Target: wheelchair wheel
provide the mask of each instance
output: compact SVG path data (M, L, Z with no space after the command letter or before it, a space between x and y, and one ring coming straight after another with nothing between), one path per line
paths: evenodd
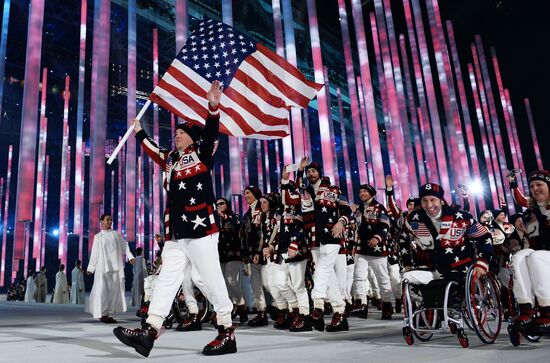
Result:
M535 343L540 342L541 336L533 335L529 335L525 332L517 332L517 329L513 327L512 323L514 319L519 313L519 307L516 299L513 294L513 280L511 277L508 286L508 292L509 290L508 299L508 304L509 320L508 332L510 336L510 340L514 346L520 345L519 339L519 335L523 336L529 342ZM517 339L516 336L512 337L512 333L513 334L517 335ZM511 333L511 329L515 331Z
M464 329L460 328L459 328L457 332L457 336L460 344L463 348L468 348L469 346L469 340L464 331Z
M466 298L467 312L474 331L481 341L487 344L494 343L501 329L501 317L500 294L498 287L492 275L488 275L478 278L471 266L467 273L466 282Z
M406 342L409 345L413 345L414 343L414 338L412 332L414 331L409 327L403 327L402 331Z
M415 319L416 320L415 325L417 328L422 326L422 325L429 329L435 329L437 322L437 309L431 315L431 323L428 316L425 311L421 312L420 314L416 314ZM418 332L411 329L414 336L419 340L423 342L429 341L433 335L432 333L424 332Z
M519 346L521 343L520 334L517 328L516 328L511 324L510 324L507 329L508 331L510 342L515 346Z

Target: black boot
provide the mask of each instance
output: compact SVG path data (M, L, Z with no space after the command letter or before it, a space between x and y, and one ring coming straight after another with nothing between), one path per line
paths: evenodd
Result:
M315 308L311 314L310 315L312 323L313 328L319 331L324 331L325 326L324 321L324 314L322 309Z
M338 313L334 313L332 320L330 324L326 326L326 331L329 332L347 331L349 328L348 322L344 314Z
M401 313L402 311L402 300L400 299L395 299L395 312L397 313Z
M346 318L350 316L352 312L353 306L350 302L346 300L345 303L345 309L344 316L345 314Z
M177 332L178 331L197 331L202 330L202 323L197 314L190 314L189 317L176 327Z
M248 320L248 311L246 305L238 305L236 310L239 317L239 320L241 325L247 322Z
M143 356L148 357L151 350L153 348L154 342L158 337L160 335L157 330L148 324L146 324L144 328L140 329L129 329L119 326L113 330L114 335L124 344L133 348L140 354Z
M550 306L542 307L539 306L539 316L533 322L530 330L541 336L548 335L550 334Z
M367 301L363 303L361 299L359 299L354 302L350 315L364 319L368 319L368 306Z
M531 303L526 303L528 304L519 304L519 309L520 315L518 316L514 319L513 323L519 330L524 329L528 327L533 321L536 315L535 311L533 309Z
M391 302L383 302L382 305L382 315L381 319L384 320L390 320L392 319L393 309Z
M288 331L295 332L312 331L313 327L313 323L312 319L310 315L296 314L294 319ZM324 325L324 322L321 323Z
M220 355L233 353L237 353L237 348L235 336L236 325L229 328L225 328L221 325L218 329L218 334L216 338L205 346L203 350L203 355Z
M290 326L292 322L292 317L289 313L287 309L282 309L281 311L280 309L276 320L274 324L274 328L277 329L284 330L289 329Z
M259 311L256 317L249 321L248 322L248 326L255 327L268 325L267 313L264 311Z

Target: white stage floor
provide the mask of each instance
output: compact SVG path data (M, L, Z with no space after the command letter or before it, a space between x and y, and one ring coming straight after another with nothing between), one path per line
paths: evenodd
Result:
M482 344L473 332L467 332L470 342L470 349L460 348L456 336L446 335L436 336L429 342L407 346L401 334L402 315L396 315L392 321L380 321L377 311L368 320L350 318L350 332L333 333L319 332L292 333L273 329L271 321L269 327L257 328L242 327L237 330L238 353L221 357L206 357L201 355L202 347L215 337L215 329L208 325L200 332L180 332L169 330L158 340L148 359L155 362L207 361L230 362L280 362L284 361L305 362L438 362L442 361L462 363L485 362L499 363L512 362L546 362L550 354L550 339L535 343L524 343L518 348L511 346L504 328L496 344L490 345ZM132 349L121 344L112 334L112 330L116 325L106 325L92 318L83 311L83 306L26 303L0 301L0 362L21 362L54 363L72 362L130 362L143 358ZM138 327L140 323L133 311L115 316L123 326Z

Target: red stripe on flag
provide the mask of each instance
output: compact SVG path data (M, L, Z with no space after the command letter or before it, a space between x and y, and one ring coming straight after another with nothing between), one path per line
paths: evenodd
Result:
M280 108L284 108L290 110L291 107L286 105L284 100L274 95L268 91L259 83L242 70L238 69L235 74L234 79L236 79L242 83L250 89L254 89L257 95L265 101L275 107Z
M233 87L229 87L224 90L224 94L246 110L262 123L269 126L275 126L288 125L289 123L288 118L279 118L265 113L260 110L257 105L232 88ZM255 90L250 90L253 92Z
M312 88L318 91L323 87L323 84L319 84L310 81L306 79L302 73L285 59L269 49L260 43L257 43L256 46L257 50L267 57L282 68L287 72L291 74L296 78L301 80L307 85Z
M249 56L244 60L255 68L262 74L264 75L268 82L272 83L277 90L281 91L281 93L301 106L305 108L311 100L295 90L282 80L266 68L263 64L253 57Z

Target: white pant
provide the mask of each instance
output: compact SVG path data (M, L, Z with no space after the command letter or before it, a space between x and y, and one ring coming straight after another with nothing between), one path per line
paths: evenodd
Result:
M354 285L355 284L354 294L356 299L361 299L362 303L366 303L367 299L366 282L368 275L368 270L370 266L377 281L380 289L380 294L383 302L391 302L391 295L392 293L390 280L388 272L388 268L387 257L383 256L377 257L358 254L355 258Z
M368 277L365 281L366 290L367 292L367 296L370 296L375 298L376 299L380 299L380 291L379 287L378 282L374 274L372 267L369 264L368 271ZM354 268L354 272L355 274L355 270Z
M185 303L188 309L190 314L198 314L199 310L197 301L195 297L194 286L196 286L206 297L206 291L204 287L204 283L201 278L197 270L193 267L188 265L184 273L184 277L182 285L182 289L184 294L185 299Z
M440 274L436 271L416 270L412 270L402 274L402 279L403 281L407 280L409 284L418 285L426 285L433 280L436 280L441 278Z
M325 245L321 245L318 249L314 274L313 278L314 282L314 287L312 293L315 308L323 309L325 300L328 300L332 305L334 312L343 313L344 311L344 305L343 298L340 292L339 284L334 270L336 261L339 254L340 246L335 244L327 244Z
M268 282L270 287L269 290L273 298L275 306L279 309L292 309L298 307L298 299L292 285L290 270L296 270L295 266L291 268L284 260L281 264L272 263L268 263L269 268L268 273L269 273ZM305 271L305 265L304 267L302 281L303 289L305 292L305 285L304 281ZM300 281L296 281L297 285ZM307 298L307 291L306 296Z
M353 282L353 278L354 264L347 266L347 256L344 254L339 254L336 261L335 266L335 271L338 282L340 288L340 292L345 301L351 302L351 285Z
M156 284L156 280L158 279L158 275L149 275L148 277L144 278L144 302L149 302L150 300L151 295L153 294L154 288Z
M519 304L531 303L534 307L534 297L536 297L540 306L550 306L550 251L541 250L537 251L530 249L525 249L516 253L512 258L513 277L514 279L513 292Z
M305 261L287 263L283 261L280 266L280 270L284 272L281 274L277 274L277 284L281 286L286 286L289 290L286 294L286 299L289 309L293 309L298 308L300 313L305 315L309 315L309 299L307 291L305 287L305 274L307 263L306 259Z
M225 282L230 298L235 305L243 305L245 304L242 291L240 285L240 273L242 262L240 261L230 261L221 264L222 272L224 276Z
M262 265L258 265L251 263L250 266L250 280L254 302L255 307L259 311L264 311L266 308L266 303L262 283Z
M398 264L389 264L388 262L388 270L394 299L401 299L402 293L401 281L400 268Z
M189 269L189 265L194 267L204 282L203 290L208 300L212 303L217 314L217 323L227 328L232 327L231 313L233 306L228 296L219 262L219 258L217 246L218 242L218 232L211 235L195 239L184 239L166 242L162 254L163 266L158 278L151 301L147 322L155 328L160 329L165 318L169 313L175 296L184 279L184 272Z

